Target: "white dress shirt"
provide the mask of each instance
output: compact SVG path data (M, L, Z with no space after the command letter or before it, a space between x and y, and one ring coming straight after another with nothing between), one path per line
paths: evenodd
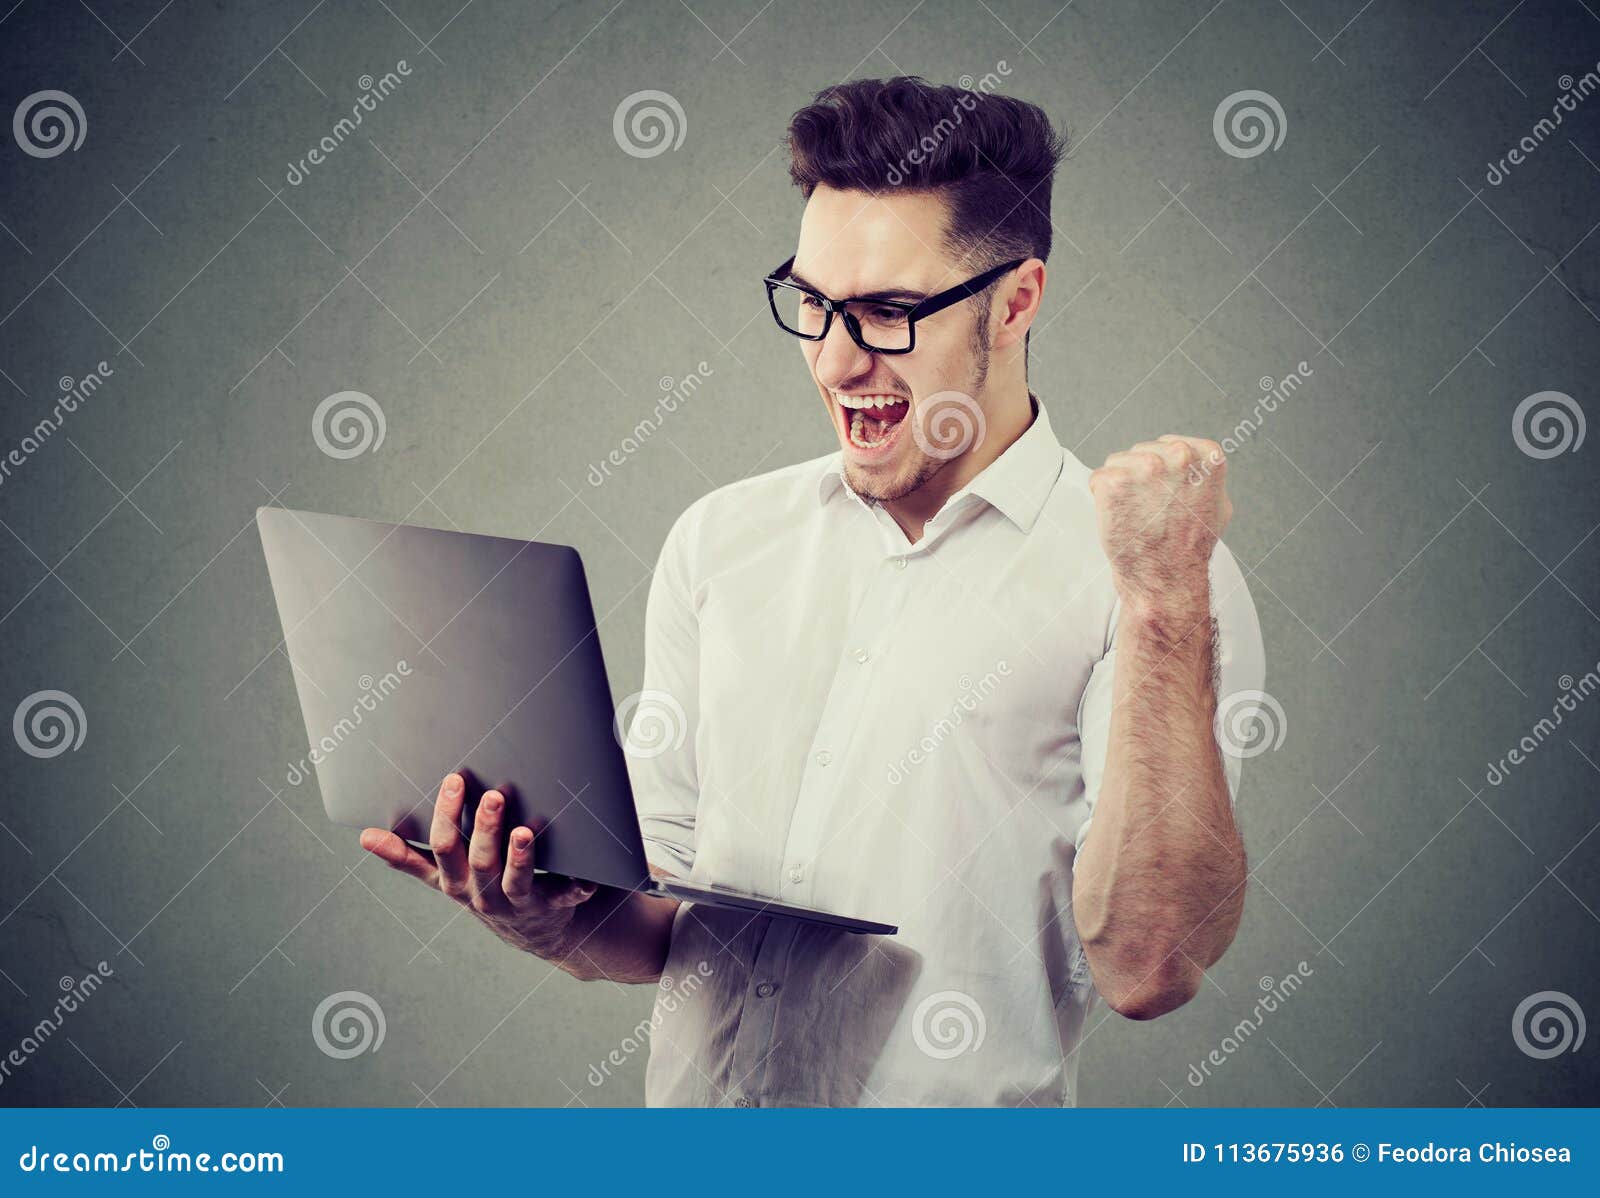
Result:
M674 874L899 926L896 936L859 936L801 922L686 904L679 909L655 1014L645 1093L650 1105L1074 1105L1078 1041L1095 993L1072 913L1073 860L1088 831L1106 756L1118 608L1083 464L1057 442L1042 404L1029 429L928 521L922 540L912 545L889 514L844 486L838 453L725 486L691 505L667 535L647 606L644 694L628 741L630 770L650 861ZM1219 543L1210 564L1223 696L1262 687L1265 660L1255 611L1233 556ZM1236 795L1240 760L1224 754L1230 790Z

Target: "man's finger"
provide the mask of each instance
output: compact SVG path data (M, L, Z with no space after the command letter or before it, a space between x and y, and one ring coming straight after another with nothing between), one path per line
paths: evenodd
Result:
M435 866L395 833L377 828L367 828L361 833L360 842L362 847L381 859L392 868L409 875L430 886L436 885L437 871Z
M1206 463L1213 471L1226 465L1226 454L1217 442L1205 437L1169 434L1159 437L1158 441L1169 444L1179 444L1185 446L1194 459Z
M1137 482L1153 478L1165 473L1170 464L1165 454L1160 451L1166 447L1147 446L1143 448L1137 446L1110 455L1100 470L1107 472L1122 472Z
M1168 466L1183 469L1193 462L1199 455L1195 439L1171 434L1166 434L1152 441L1143 441L1134 446L1131 452L1152 453L1161 458Z
M570 907L579 905L593 896L597 888L592 882L555 875L543 875L535 880L533 901L550 908Z
M527 827L519 827L513 830L509 839L509 852L501 883L502 890L514 909L521 910L531 906L534 877L534 833Z
M449 896L459 898L465 894L468 880L467 855L459 827L464 800L464 782L460 775L453 773L443 780L435 806L429 841L437 866L437 876L441 889Z
M505 800L500 791L490 790L485 792L479 803L467 855L474 905L480 910L490 910L501 902L502 895L500 883L503 868L499 843Z

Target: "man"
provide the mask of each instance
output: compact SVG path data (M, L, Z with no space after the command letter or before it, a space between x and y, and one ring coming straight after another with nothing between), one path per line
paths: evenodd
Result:
M1042 110L1019 101L900 78L830 87L790 123L791 175L807 199L796 254L765 283L778 326L796 337L841 450L729 486L696 501L667 535L647 609L645 691L683 709L685 736L626 747L652 869L899 924L896 937L860 937L809 924L670 902L532 873L533 828L502 829L502 796L488 792L463 845L461 779L447 778L437 799L431 862L382 829L362 834L367 849L468 906L501 937L581 978L660 982L646 1098L667 1105L1075 1103L1077 1046L1095 994L1128 1018L1152 1019L1185 1003L1236 934L1247 869L1231 806L1240 763L1221 754L1212 728L1220 696L1261 687L1260 629L1238 568L1218 538L1231 513L1220 450L1209 441L1170 435L1139 443L1091 472L1061 447L1026 377L1026 340L1045 293L1051 181L1063 148Z

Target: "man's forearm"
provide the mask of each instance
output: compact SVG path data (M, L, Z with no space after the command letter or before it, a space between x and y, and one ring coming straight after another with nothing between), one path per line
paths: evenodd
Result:
M577 909L559 944L540 954L580 981L605 979L622 983L644 983L658 981L666 962L677 901L609 887L603 887Z
M1245 860L1212 727L1216 709L1214 625L1207 600L1199 600L1181 610L1124 610L1117 628L1117 657L1106 763L1091 830L1074 869L1073 913L1099 991L1115 1009L1134 1017L1151 1018L1186 1002L1199 986L1203 970L1220 958L1236 932L1243 905Z

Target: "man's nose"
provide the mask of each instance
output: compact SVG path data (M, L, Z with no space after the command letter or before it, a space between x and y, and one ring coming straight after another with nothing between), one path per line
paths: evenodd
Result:
M842 313L836 313L821 348L816 365L816 375L819 382L830 390L838 390L841 384L852 378L864 375L870 371L872 355L858 346L851 337Z

